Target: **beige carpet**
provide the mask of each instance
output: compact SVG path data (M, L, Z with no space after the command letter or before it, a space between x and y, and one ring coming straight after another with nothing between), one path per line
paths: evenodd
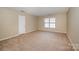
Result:
M27 34L21 35L17 37L6 40L0 42L0 50L3 51L73 51L73 49L66 35L61 33L55 33L40 31L35 31L37 32L32 32Z

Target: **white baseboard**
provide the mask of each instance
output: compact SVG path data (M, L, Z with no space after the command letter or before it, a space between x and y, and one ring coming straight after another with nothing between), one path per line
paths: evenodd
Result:
M68 35L67 33L68 40L69 39L72 46L75 51L77 51L77 49L71 39Z
M0 39L0 41L6 40L17 36L22 35L27 33L27 34L35 31L30 31L22 34L17 34L6 38Z
M20 35L21 34L17 34L6 38L0 39L0 41L6 40L12 38Z
M48 32L59 33L66 34L66 32L60 32L54 31L42 30L37 30L40 31L44 31Z

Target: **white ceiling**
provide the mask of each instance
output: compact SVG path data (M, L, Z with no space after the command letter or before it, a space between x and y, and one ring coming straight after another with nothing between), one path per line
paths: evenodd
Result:
M19 11L23 11L22 10L27 13L37 16L44 16L57 13L66 12L68 11L68 8L66 7L14 7L16 8L12 8Z

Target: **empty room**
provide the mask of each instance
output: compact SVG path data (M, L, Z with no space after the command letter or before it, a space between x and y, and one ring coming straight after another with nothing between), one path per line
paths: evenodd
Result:
M78 28L79 22L79 8L77 7L3 7L5 8L0 7L0 51L78 51L79 49L79 26Z

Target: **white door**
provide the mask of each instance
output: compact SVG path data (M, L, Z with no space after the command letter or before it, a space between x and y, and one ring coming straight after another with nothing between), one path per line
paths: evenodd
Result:
M25 33L25 16L21 16L20 14L19 19L19 34Z

